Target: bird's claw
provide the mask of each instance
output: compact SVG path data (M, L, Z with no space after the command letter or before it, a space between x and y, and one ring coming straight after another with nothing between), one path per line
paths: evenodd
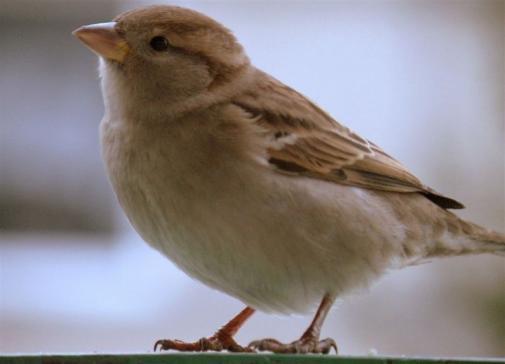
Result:
M271 338L253 341L246 347L252 350L265 351L270 351L275 353L284 354L294 353L301 354L311 353L324 354L328 354L332 348L338 353L336 342L332 338L327 338L318 342L318 338L309 337L307 338L302 338L288 344L281 343L277 340Z
M215 335L208 338L202 338L195 342L190 342L190 343L179 340L172 340L162 339L157 341L154 345L154 351L158 350L163 351L171 350L189 352L221 351L226 350L230 352L252 352L253 350L247 347L243 347L236 343L232 337L225 337L225 338Z

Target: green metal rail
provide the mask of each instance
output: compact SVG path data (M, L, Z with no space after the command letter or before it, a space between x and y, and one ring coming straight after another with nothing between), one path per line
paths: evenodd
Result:
M289 364L329 363L336 364L459 364L476 364L505 363L505 358L501 359L441 358L417 358L395 357L355 357L328 355L278 355L256 354L205 354L125 354L115 355L111 354L101 355L0 355L0 364Z

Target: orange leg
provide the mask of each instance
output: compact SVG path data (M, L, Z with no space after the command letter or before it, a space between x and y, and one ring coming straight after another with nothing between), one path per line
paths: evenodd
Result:
M319 340L322 325L334 301L333 297L329 295L325 295L315 315L313 320L307 329L298 340L292 342L287 344L282 343L275 339L268 338L251 342L247 347L252 350L267 351L278 353L321 353L326 354L330 352L331 348L338 352L336 343L333 339L327 338L323 340Z
M154 346L154 352L159 348L163 350L192 351L198 352L203 351L218 351L227 350L231 352L249 352L254 350L249 348L245 348L236 343L233 337L245 322L255 311L253 308L247 307L209 338L202 338L195 342L189 343L178 340L169 340L163 339L156 342Z

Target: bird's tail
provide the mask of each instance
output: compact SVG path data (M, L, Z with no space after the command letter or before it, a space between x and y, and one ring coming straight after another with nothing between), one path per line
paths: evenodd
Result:
M488 253L498 255L505 257L505 234L490 230L476 224L461 219L452 214L453 219L449 226L448 232L435 243L430 250L428 257L437 257Z

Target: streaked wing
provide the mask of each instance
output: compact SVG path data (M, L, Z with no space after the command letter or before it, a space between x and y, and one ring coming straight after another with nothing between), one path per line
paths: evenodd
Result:
M265 75L255 91L243 94L233 100L234 104L247 112L266 132L268 162L280 172L303 175L347 185L377 190L407 193L420 193L441 207L457 209L464 207L461 203L438 193L423 184L397 161L377 146L338 123L322 110L296 91Z

